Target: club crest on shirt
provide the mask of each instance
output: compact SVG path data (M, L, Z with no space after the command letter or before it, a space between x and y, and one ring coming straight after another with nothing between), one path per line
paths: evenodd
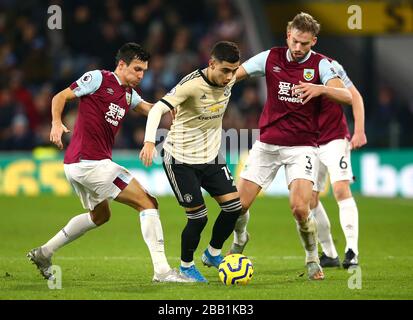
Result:
M231 87L230 89L227 85L227 87L225 87L224 94L225 97L229 96L229 95L231 92Z
M126 93L126 99L127 105L130 105L131 103L131 94L127 92Z
M188 193L184 195L184 199L186 203L191 203L193 199L193 196L190 194Z
M315 70L313 69L304 69L303 76L306 81L310 81L314 78Z

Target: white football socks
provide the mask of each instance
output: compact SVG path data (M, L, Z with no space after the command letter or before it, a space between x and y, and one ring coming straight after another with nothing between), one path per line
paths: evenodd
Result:
M346 199L338 202L339 210L340 223L346 239L346 246L345 253L348 249L352 249L355 254L358 255L358 228L359 230L358 221L358 210L355 202L353 197Z
M147 209L140 212L140 221L141 229L144 240L148 247L153 263L155 273L166 273L171 269L168 263L165 255L163 233L162 227L158 210L156 209Z
M188 262L186 262L181 260L181 264L180 265L185 268L188 268L195 264L194 261Z
M308 217L306 221L300 223L300 222L296 221L298 233L299 233L301 241L306 253L306 261L305 259L306 264L310 262L315 262L319 263L317 243L317 228L315 220L311 212L310 212Z
M241 214L237 220L234 229L234 243L238 244L239 245L244 245L244 244L247 240L247 229L246 229L249 219L250 215L248 210L245 214Z
M89 212L74 216L64 228L60 231L44 245L41 248L44 255L49 258L60 248L78 238L88 231L97 227L97 226L92 220Z
M317 224L318 239L323 251L328 257L333 258L337 258L338 254L334 245L331 233L331 227L329 219L323 206L320 200L318 204L312 211Z
M217 256L221 254L221 249L217 249L213 247L210 245L209 244L207 249L208 251L211 255L212 256Z

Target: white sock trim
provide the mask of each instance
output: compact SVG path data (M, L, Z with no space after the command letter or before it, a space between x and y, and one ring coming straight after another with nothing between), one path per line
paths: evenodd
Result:
M155 273L159 273L161 274L167 272L171 269L166 258L164 249L164 245L163 232L158 209L147 209L140 212L140 223L142 235L145 242L149 250L151 257Z
M344 234L346 239L346 244L345 253L351 248L355 254L358 255L358 236L359 230L358 213L358 209L355 201L353 197L350 198L346 199L338 202L339 208L339 213L340 223Z
M188 268L194 265L195 265L194 261L189 262L185 262L181 260L181 261L180 265L185 268Z
M247 225L249 221L250 216L249 209L245 214L241 214L237 220L234 229L234 243L235 243L239 245L244 245L244 244L247 240Z
M42 246L42 250L46 257L50 257L60 248L78 238L88 231L93 229L98 226L92 221L90 211L73 217L58 233L45 244Z
M213 256L217 256L220 255L221 251L221 249L217 249L213 247L210 245L208 245L208 249L207 249L209 253Z
M314 218L312 213L310 212L308 217L306 221L301 223L296 221L297 226L297 230L299 234L302 244L306 254L306 264L310 261L318 260L317 235L317 231L316 222Z
M158 209L145 209L140 212L140 217L149 216L160 216Z
M88 218L89 222L91 226L97 227L97 226L93 221L90 213L89 211Z
M344 208L354 206L356 206L356 203L353 197L351 197L340 201L338 201L338 205L340 208Z
M323 251L328 257L335 258L339 255L338 254L333 241L331 231L331 227L329 219L327 214L320 200L318 204L312 211L314 217L317 225L318 239Z

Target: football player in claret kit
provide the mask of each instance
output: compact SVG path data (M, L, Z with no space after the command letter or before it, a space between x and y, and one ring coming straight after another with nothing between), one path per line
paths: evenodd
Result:
M243 208L243 213L238 220L235 227L234 241L231 247L230 253L238 253L242 252L249 238L246 227L249 217L248 210L260 191L268 187L281 167L285 166L286 178L290 196L290 207L297 224L297 229L306 254L305 262L310 280L324 280L324 274L319 262L317 243L317 232L315 220L310 211L313 185L316 181L317 165L318 119L322 95L340 103L351 104L352 96L338 76L329 60L324 56L311 50L316 43L320 25L312 16L306 13L299 13L288 23L287 36L287 47L276 47L258 54L242 64L236 75L238 81L250 76L265 76L267 88L267 99L259 121L260 135L250 151L246 165L240 176L238 187Z
M114 72L96 70L86 73L69 87L55 95L52 101L52 124L50 140L61 149L63 148L61 137L64 132L69 132L63 124L61 116L66 102L76 98L80 98L79 108L72 138L64 156L64 170L67 178L79 197L86 212L73 217L56 235L43 245L30 251L27 256L37 266L44 278L51 279L52 256L58 249L108 221L111 214L109 202L113 200L129 205L140 213L141 231L150 252L154 269L153 281L166 282L192 282L169 266L164 251L163 233L156 199L144 189L128 170L112 161L112 150L115 137L128 110L132 109L147 114L152 105L144 101L133 88L138 85L148 67L149 54L137 43L127 43L119 49L116 58L116 68Z
M207 211L201 191L202 186L218 203L222 209L214 224L210 243L202 256L203 263L208 266L218 267L223 258L221 254L221 250L225 241L232 233L235 223L241 212L241 205L238 192L224 158L219 153L222 129L222 120L231 95L231 90L235 82L235 73L239 66L240 55L238 47L234 43L223 41L216 44L212 50L208 68L197 70L186 76L162 99L154 105L149 114L146 128L145 143L140 155L144 165L150 165L153 159L157 130L161 116L171 109L177 110L176 116L164 144L163 157L163 165L170 184L180 205L186 210L187 222L181 236L181 261L180 272L198 282L208 282L196 267L194 261L194 253L198 246L202 231L207 223Z
M340 267L339 257L331 236L329 219L322 204L319 200L319 192L324 190L328 172L339 210L340 223L346 239L345 257L342 264L345 269L358 264L358 209L350 188L350 183L353 179L350 155L351 150L359 148L367 143L364 127L364 108L363 99L359 92L347 75L344 69L337 61L331 60L332 65L352 94L353 102L352 106L354 118L354 133L351 139L345 115L341 105L323 96L319 122L320 135L318 140L319 146L318 150L319 168L316 181L313 187L313 197L311 205L312 211L317 222L318 236L323 252L319 259L322 267Z

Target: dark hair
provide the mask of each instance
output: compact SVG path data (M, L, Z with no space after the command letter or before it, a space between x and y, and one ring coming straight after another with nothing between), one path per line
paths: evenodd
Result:
M136 43L131 42L124 44L118 51L115 60L116 65L118 65L119 61L122 60L128 65L135 59L137 59L143 61L148 61L150 57L149 53L138 44Z
M220 41L215 44L211 52L211 56L216 59L220 61L225 61L230 63L234 63L239 61L240 59L240 51L238 47L235 43L227 41Z
M313 34L313 36L317 36L320 30L320 25L311 15L307 13L301 12L294 17L293 20L288 22L287 31L291 30L292 29L296 29L302 32L309 32Z

